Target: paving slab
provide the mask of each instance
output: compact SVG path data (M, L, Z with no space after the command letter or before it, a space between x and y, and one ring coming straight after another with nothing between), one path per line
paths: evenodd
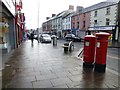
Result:
M8 60L9 61L5 64L7 65L2 71L2 78L3 88L34 88L32 89L41 88L86 88L103 88L101 89L107 88L111 88L115 89L119 87L119 81L120 77L117 73L112 71L112 70L106 68L106 72L104 73L94 72L94 69L83 68L83 62L80 58L76 57L75 56L75 55L78 51L76 47L73 53L64 54L64 52L61 46L63 43L62 41L58 41L58 44L56 48L51 45L53 44L43 44L35 42L33 47L31 47L30 41L26 41L17 49L14 52ZM79 46L82 47L84 46Z

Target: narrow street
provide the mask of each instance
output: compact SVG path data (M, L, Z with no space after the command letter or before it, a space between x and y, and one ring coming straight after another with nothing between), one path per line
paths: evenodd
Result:
M32 46L31 47L31 43L29 40L25 42L17 49L15 51L11 56L6 64L6 66L4 70L3 71L3 87L6 88L117 88L118 86L118 76L107 69L106 72L107 73L98 73L93 71L93 69L83 69L82 65L83 63L84 62L75 56L75 54L79 51L78 47L79 48L83 47L83 42L80 43L80 42L75 43L75 48L73 52L72 53L64 54L64 50L63 50L62 46L65 41L61 40L58 40L57 46L53 47L52 43L39 43L39 45L37 41L34 41L34 45Z

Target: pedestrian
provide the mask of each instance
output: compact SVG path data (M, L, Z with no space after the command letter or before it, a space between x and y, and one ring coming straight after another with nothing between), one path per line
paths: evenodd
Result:
M34 32L33 31L30 35L30 37L32 45L33 45L34 36Z
M27 32L27 39L30 39L30 36Z

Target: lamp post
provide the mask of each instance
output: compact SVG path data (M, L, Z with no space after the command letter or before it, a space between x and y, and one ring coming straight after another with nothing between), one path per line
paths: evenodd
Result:
M38 28L37 32L38 30L38 36L37 34L38 38L38 44L40 42L39 37L39 0L38 1Z

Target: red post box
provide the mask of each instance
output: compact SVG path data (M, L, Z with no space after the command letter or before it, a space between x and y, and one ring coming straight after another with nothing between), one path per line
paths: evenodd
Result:
M106 64L106 59L108 44L108 38L110 34L108 33L96 33L97 42L96 45L96 56L95 63L95 67L94 71L103 72L105 72Z
M89 68L93 68L94 64L93 65L94 61L95 52L96 42L96 37L92 35L86 35L84 39L84 49L83 56L84 54L83 59L84 63L83 61L83 67Z

